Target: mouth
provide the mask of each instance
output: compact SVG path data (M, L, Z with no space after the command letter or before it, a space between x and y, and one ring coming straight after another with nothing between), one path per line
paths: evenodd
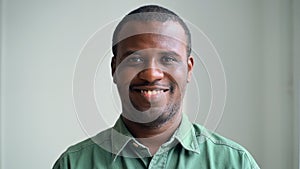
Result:
M146 97L150 97L158 95L163 94L163 93L169 91L166 89L164 90L160 89L156 89L154 90L137 90L137 92L139 92Z
M165 107L166 106L169 99L172 98L174 87L171 85L161 85L155 84L151 85L147 84L139 84L137 85L133 84L129 86L129 94L130 100L132 104L137 110L141 111L145 111L150 109L151 108L158 108L160 109Z
M135 87L130 87L130 91L131 91L135 92L148 99L155 98L161 96L170 90L169 88L157 86L137 86Z

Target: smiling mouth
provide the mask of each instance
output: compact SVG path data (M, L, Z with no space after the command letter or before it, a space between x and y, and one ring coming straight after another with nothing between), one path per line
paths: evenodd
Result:
M139 86L141 87L133 87L129 89L132 91L134 91L141 94L142 95L148 97L159 95L169 91L169 89L168 88L152 87L153 86L149 87L145 87Z
M158 89L154 90L138 90L138 93L139 91L142 95L150 97L152 96L161 94L168 91L168 89L163 90L161 89Z
M153 108L155 107L160 108L164 107L166 103L166 100L168 96L170 91L171 91L171 87L167 86L157 85L133 85L129 87L130 94L129 98L130 97L131 102L136 109L140 111L145 111L152 107Z

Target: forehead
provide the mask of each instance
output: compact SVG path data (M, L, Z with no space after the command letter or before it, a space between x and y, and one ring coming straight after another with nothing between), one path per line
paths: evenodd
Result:
M118 44L118 55L122 57L126 57L128 54L138 52L142 55L142 53L147 54L147 53L152 55L156 53L171 53L184 57L186 56L186 45L180 41L177 40L173 38L167 36L154 34L138 34L140 35L135 35L128 38L122 41Z
M136 35L147 34L155 34L161 36L168 37L174 39L175 39L186 45L187 45L187 38L185 34L185 32L181 25L177 22L171 21L162 22L156 21L130 21L126 23L125 23L121 29L118 35L116 44L117 43L123 40Z

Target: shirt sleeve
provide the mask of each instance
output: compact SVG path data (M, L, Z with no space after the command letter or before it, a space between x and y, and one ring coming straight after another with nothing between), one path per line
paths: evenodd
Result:
M67 164L69 164L68 161L67 157L64 155L66 154L62 154L60 158L55 162L52 168L53 169L71 169L69 165Z
M249 169L260 169L260 168L254 159L249 152L245 152L243 156L244 156L243 159L243 165L244 167L242 168Z

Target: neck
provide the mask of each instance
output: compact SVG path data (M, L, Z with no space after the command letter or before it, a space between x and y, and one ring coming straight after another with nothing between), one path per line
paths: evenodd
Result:
M173 118L161 125L157 127L151 127L144 125L140 123L133 122L127 119L122 116L122 118L125 124L128 129L137 140L149 148L152 155L155 154L161 145L168 141L180 124L181 122L182 117L181 113L175 113L177 114L173 116Z

